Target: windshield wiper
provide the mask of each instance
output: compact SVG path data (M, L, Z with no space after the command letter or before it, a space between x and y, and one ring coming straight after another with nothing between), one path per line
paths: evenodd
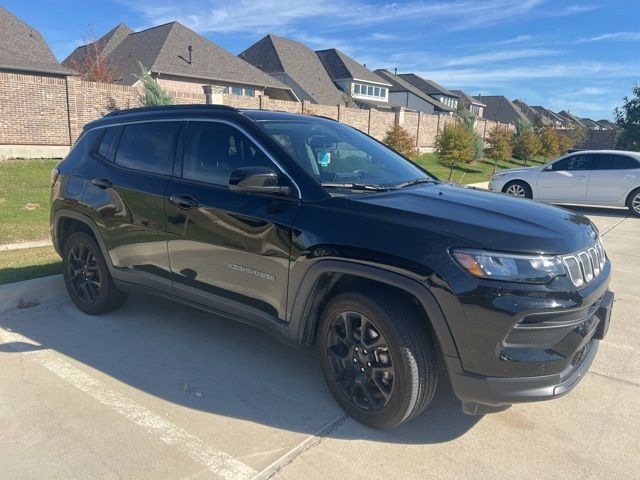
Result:
M349 183L324 182L320 184L327 188L342 188L356 190L383 191L388 191L390 188L382 185L373 184Z
M419 178L413 179L395 186L395 188L402 188L422 183L440 183L440 182L434 179L424 177L426 178Z

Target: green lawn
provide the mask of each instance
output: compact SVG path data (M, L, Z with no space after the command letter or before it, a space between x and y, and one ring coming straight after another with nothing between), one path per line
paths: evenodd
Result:
M454 168L452 181L462 184L477 183L488 181L492 175L493 171L493 161L488 159L476 162L472 164L465 165ZM449 179L449 167L445 166L438 162L437 157L434 153L426 153L413 160L443 181ZM506 169L523 167L524 163L520 160L512 159L510 161L504 162L498 162L497 171ZM528 163L528 166L542 165L545 162L541 159Z
M53 248L54 247L43 247L5 251L0 251L0 285L30 279L61 273L61 262L60 258Z
M49 220L50 172L57 164L58 160L13 160L0 162L0 244L32 240L46 239L49 235Z

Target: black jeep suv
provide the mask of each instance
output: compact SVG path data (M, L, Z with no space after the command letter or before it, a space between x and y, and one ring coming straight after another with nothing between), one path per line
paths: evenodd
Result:
M594 225L584 216L528 200L446 184L367 135L338 122L319 117L214 106L174 106L120 111L88 124L67 158L53 172L51 227L55 247L63 258L65 283L71 298L84 313L97 314L119 307L130 292L143 289L258 327L299 348L317 345L326 382L336 401L352 416L371 427L390 428L418 415L432 400L438 379L438 363L442 362L465 413L479 414L502 409L513 403L555 398L569 392L586 373L607 330L614 295L607 290L612 269Z

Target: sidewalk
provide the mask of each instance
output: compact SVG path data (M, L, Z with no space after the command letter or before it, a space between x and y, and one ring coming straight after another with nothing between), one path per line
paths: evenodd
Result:
M0 244L0 252L5 251L18 250L22 249L43 247L52 245L51 239L46 239L42 240L10 243L4 244Z

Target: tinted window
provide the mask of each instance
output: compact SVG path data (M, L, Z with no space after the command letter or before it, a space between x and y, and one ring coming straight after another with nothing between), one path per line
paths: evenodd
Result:
M592 162L592 155L586 155L575 155L561 160L553 164L552 169L554 171L561 171L584 170L590 170Z
M187 179L201 181L217 185L228 186L228 181L232 170L243 167L256 166L275 168L273 164L259 148L237 129L228 124L213 122L190 122L186 140L183 164L183 177Z
M598 154L598 163L597 170L612 170L635 169L640 168L640 163L633 158L627 156L615 154Z
M117 136L118 128L116 127L112 127L110 128L106 128L99 147L97 153L102 157L108 160L112 160L109 155L112 147Z
M151 173L162 174L171 174L180 122L151 122L129 125L125 126L118 146L115 160L117 164L124 167Z

